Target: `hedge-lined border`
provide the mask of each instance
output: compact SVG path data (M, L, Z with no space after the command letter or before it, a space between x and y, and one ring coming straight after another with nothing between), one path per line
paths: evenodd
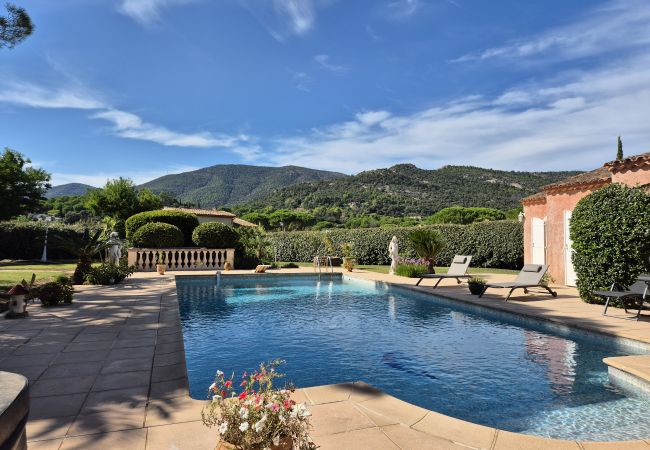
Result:
M408 239L408 234L418 227L396 227L395 228L339 229L320 231L277 232L269 234L278 261L311 261L314 256L326 254L325 236L329 236L336 247L348 242L353 243L353 252L359 264L390 264L388 246L392 236L397 236L400 249L400 255L404 257L417 257ZM426 228L440 230L446 241L446 246L436 263L440 265L449 265L454 255L458 254L473 255L472 266L517 269L523 265L523 227L520 222L506 220L476 223L468 225L431 225Z

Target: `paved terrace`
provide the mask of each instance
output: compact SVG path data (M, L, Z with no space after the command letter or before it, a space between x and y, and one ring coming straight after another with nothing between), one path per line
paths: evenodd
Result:
M150 274L137 274L125 284L111 287L79 287L73 304L47 309L32 305L28 319L0 321L0 370L22 373L30 379L32 401L27 431L30 449L197 449L215 449L216 431L205 428L199 420L203 402L189 399L182 337L173 277ZM312 411L313 439L323 449L450 449L473 448L502 450L509 449L614 449L613 443L591 443L549 440L492 429L455 419L411 405L360 383L314 387L296 390L296 400L308 402ZM516 296L505 304L497 291L480 300L452 281L446 281L447 287L437 289L435 293L465 301L650 343L650 320L635 322L601 317L602 307L581 303L573 289L561 288L557 300L545 295ZM361 271L352 275L362 278L412 286L415 280ZM616 443L615 448L650 450L650 443L643 441ZM512 277L486 275L489 280L502 280ZM432 292L427 286L414 289ZM301 269L282 273L308 271Z

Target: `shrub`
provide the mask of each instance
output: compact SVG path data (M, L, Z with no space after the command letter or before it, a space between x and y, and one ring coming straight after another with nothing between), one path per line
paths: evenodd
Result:
M194 244L200 247L225 249L226 248L236 248L239 244L239 236L237 232L234 228L225 224L217 222L207 222L209 223L204 223L195 228L192 237Z
M405 277L414 278L419 278L420 274L427 273L427 266L422 264L409 264L399 263L395 271L396 275Z
M83 227L58 223L51 223L23 221L10 221L8 222L0 222L0 259L38 259L42 256L46 226L48 230L48 258L55 259L74 259L76 255L64 243L79 239L83 236L84 231Z
M607 290L614 281L625 286L633 283L635 278L644 270L650 270L648 256L650 249L650 196L641 190L618 184L612 184L594 192L580 200L573 211L570 227L570 233L574 249L573 262L577 277L577 286L583 300L599 304L605 300L590 294L594 290Z
M516 221L493 221L465 225L431 225L424 227L410 227L355 229L333 229L326 232L309 231L269 233L269 237L272 242L278 260L287 261L312 261L314 256L328 254L325 241L330 238L335 248L348 241L354 245L355 256L359 264L390 264L388 245L393 235L398 237L401 257L412 258L417 256L408 238L411 232L419 228L427 228L439 230L447 245L438 256L437 261L440 265L449 265L455 254L473 255L472 266L517 269L523 264L523 225Z
M176 226L181 230L184 240L183 245L192 246L192 235L193 231L199 224L197 216L186 212L170 210L156 210L154 211L148 211L136 214L127 219L125 225L126 238L131 240L136 231L144 225L150 223L164 223Z
M484 278L478 277L473 277L468 279L468 286L471 293L471 294L475 295L479 295L484 291L485 287L486 281Z
M280 266L281 268L288 269L294 269L299 268L299 265L295 263L291 262L287 263L285 263Z
M62 302L67 304L72 303L72 299L74 290L70 282L64 283L58 281L54 281L43 284L37 287L34 296L40 299L42 306L46 307L55 306Z
M498 209L477 207L466 207L454 206L452 207L444 208L426 219L427 222L434 224L440 223L455 224L468 224L476 222L485 221L502 220L506 219L506 214Z
M427 265L427 273L434 273L434 263L440 253L444 248L446 244L439 230L424 228L418 228L410 233L408 237L415 252L420 258L424 259Z
M85 284L98 285L110 285L119 283L129 276L134 272L135 268L122 263L119 265L105 263L92 268L85 278Z
M182 246L184 241L183 234L178 227L165 223L154 223L156 222L143 225L134 233L131 239L134 246L148 248L159 248L178 247Z

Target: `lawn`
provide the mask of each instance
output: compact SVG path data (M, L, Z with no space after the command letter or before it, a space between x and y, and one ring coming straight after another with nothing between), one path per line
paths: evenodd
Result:
M56 262L40 263L32 261L27 262L6 264L0 265L0 292L9 289L14 285L21 282L23 279L29 282L33 273L36 273L36 283L39 284L54 280L58 275L71 275L75 267L75 263L65 262L58 263Z

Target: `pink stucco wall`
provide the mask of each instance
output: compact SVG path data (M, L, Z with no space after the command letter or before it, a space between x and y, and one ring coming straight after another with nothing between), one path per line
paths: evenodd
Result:
M545 204L524 205L525 220L524 225L524 259L526 264L532 262L532 247L531 224L534 217L545 220L546 248L546 262L549 266L549 273L553 278L555 284L564 285L566 277L565 270L565 248L564 211L573 211L578 201L592 192L592 188L578 188L567 192L561 192L547 195Z
M625 184L632 187L637 186L641 186L650 183L650 166L644 166L646 167L635 168L631 170L627 170L620 172L612 174L612 180L613 182Z

